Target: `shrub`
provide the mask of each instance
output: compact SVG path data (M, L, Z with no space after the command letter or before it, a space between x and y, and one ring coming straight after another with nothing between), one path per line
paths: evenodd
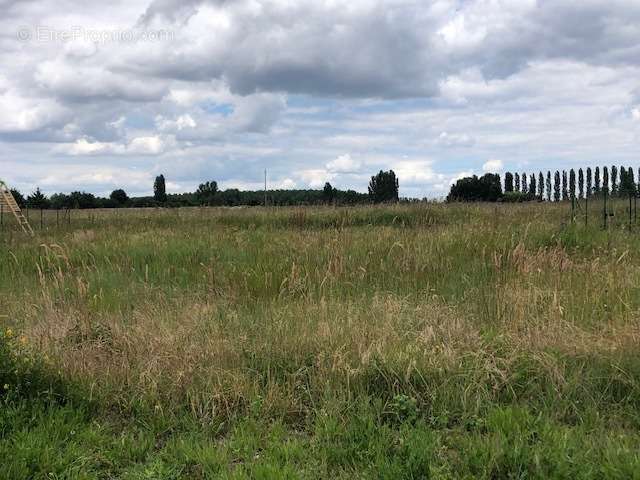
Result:
M530 201L538 200L538 197L534 194L530 192L526 193L518 192L508 192L503 195L502 200L503 202L512 203L518 203Z

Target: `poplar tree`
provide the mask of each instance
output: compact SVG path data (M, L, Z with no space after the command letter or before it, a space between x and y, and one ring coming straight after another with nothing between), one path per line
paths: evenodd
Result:
M579 198L582 199L584 198L584 172L582 168L579 168L578 173L578 184Z
M529 192L532 197L535 197L537 191L536 176L533 172L530 176L529 187Z
M624 167L620 167L620 178L619 195L635 195L636 190L634 176L632 168L627 169Z
M538 177L538 197L541 202L544 198L544 177L542 172L539 172Z
M602 189L605 193L609 193L609 176L608 167L604 165L603 169L602 182Z
M515 183L515 191L517 192L521 192L520 179L519 173L516 172L514 177Z
M552 187L551 172L547 170L546 183L546 193L547 201L551 201L552 197Z
M554 175L554 201L558 202L561 198L561 188L560 184L561 182L560 175L559 171L556 171Z
M575 198L576 190L576 178L575 171L574 169L570 169L569 174L569 198Z
M562 200L567 200L568 198L568 191L567 172L563 170L562 173Z
M514 181L513 174L510 172L506 172L505 174L504 189L505 193L513 192L514 190Z
M154 192L154 200L160 203L165 203L167 200L166 187L166 183L164 175L160 174L162 175L157 176L154 182L153 190Z
M521 175L521 181L522 193L525 194L528 192L527 179L527 175L524 171Z
M592 194L592 172L591 167L588 167L586 171L586 196L587 198L591 196Z
M626 174L626 168L622 165L619 170L619 186L618 190L620 195L624 195L623 194L628 192L628 188Z
M594 189L593 193L598 195L601 191L600 172L600 170L598 166L597 166L595 167L594 180Z
M618 192L618 172L617 168L614 164L611 168L610 172L611 176L611 191L612 195L616 195Z

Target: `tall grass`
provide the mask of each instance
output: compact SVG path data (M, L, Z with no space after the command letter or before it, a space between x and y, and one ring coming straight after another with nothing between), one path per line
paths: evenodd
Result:
M414 471L455 476L477 475L495 478L582 471L554 456L549 465L536 464L539 455L560 448L567 457L580 458L579 448L604 448L586 473L619 475L612 465L639 440L640 374L638 311L640 307L638 236L620 224L607 231L570 223L566 205L426 205L384 207L283 209L187 209L176 211L95 212L74 224L44 231L33 241L5 231L0 256L0 311L5 327L19 333L31 350L46 359L47 369L67 382L100 418L145 418L161 432L181 425L196 436L212 428L233 444L236 428L252 430L246 419L259 419L258 431L279 432L273 442L286 442L294 431L308 436L295 444L308 446L317 472L332 476L376 466L405 477L411 472L395 465L416 462ZM427 457L416 457L416 450L386 449L372 440L378 436L394 442L413 439ZM268 465L301 473L305 468L274 453ZM637 465L637 457L627 456L623 465ZM539 435L541 440L528 442L526 435ZM211 462L226 463L225 454ZM483 441L498 442L480 449Z

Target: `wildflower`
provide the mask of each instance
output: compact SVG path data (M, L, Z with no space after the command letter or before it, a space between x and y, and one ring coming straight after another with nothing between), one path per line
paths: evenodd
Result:
M22 335L21 335L19 340L22 345L26 345L27 344L27 340L26 336Z
M4 384L3 388L5 389L3 390L9 390L9 384Z
M10 328L6 330L6 335L9 339L10 338L13 336L13 332Z

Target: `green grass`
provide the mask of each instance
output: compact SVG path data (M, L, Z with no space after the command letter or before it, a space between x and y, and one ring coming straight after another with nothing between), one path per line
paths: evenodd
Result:
M0 439L1 478L635 478L640 470L640 361L637 323L640 306L640 235L628 228L622 202L608 232L599 229L595 212L590 226L570 222L567 204L461 205L429 204L360 208L203 209L73 212L72 224L55 227L55 217L47 212L46 228L33 240L5 228L0 235Z

